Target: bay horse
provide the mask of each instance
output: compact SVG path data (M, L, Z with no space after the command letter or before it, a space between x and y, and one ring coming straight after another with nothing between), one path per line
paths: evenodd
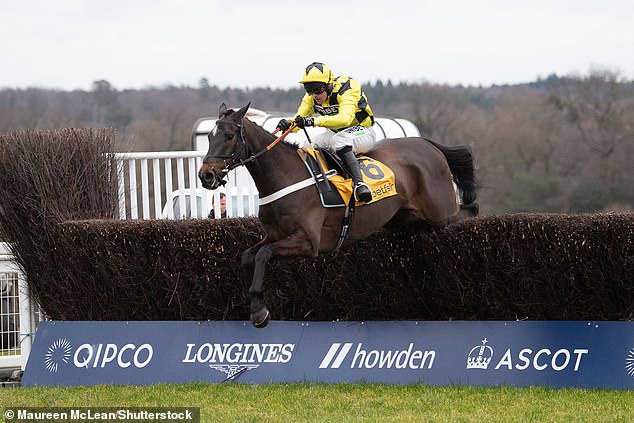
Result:
M204 188L212 190L224 185L224 179L229 170L244 165L252 176L261 198L277 193L276 200L259 206L259 215L265 235L261 242L243 252L242 259L245 282L249 284L250 320L255 327L264 328L270 320L270 314L264 301L263 282L266 265L272 258L315 257L320 253L334 250L338 245L346 208L324 208L315 187L309 186L279 197L279 191L309 177L309 172L297 152L298 146L284 142L274 143L276 136L244 117L251 103L236 111L228 109L224 103L220 107L216 127L209 133L209 148L198 174ZM473 160L470 149L466 146L452 147L441 146L426 138L409 137L381 140L365 155L386 164L394 173L397 194L356 208L345 244L366 238L386 225L399 225L422 219L435 226L443 226L478 214ZM454 181L462 192L463 206L457 203Z

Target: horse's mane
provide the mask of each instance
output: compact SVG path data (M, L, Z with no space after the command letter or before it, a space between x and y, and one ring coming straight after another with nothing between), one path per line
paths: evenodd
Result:
M296 150L300 148L300 146L294 142L290 141L283 140L282 143L283 144L288 146Z

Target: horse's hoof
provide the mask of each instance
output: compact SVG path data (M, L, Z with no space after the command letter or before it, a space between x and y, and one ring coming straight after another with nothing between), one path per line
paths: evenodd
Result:
M263 328L267 326L270 320L270 313L266 307L262 307L262 308L255 312L251 313L250 318L253 325L257 328Z

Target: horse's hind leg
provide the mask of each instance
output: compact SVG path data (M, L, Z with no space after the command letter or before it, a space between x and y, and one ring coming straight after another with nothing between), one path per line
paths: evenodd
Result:
M448 216L435 222L439 226L443 226L460 221L465 219L472 218L478 215L479 211L479 205L477 203L473 203L466 205L460 205L456 213Z
M477 216L479 209L477 203L473 203L466 205L459 205L456 199L456 193L452 184L442 179L433 185L428 185L414 200L414 204L416 204L424 219L434 226L444 226L471 217Z
M252 281L249 289L250 303L250 318L252 323L255 327L262 328L266 326L270 320L270 313L264 301L263 292L262 288L266 266L271 258L275 257L294 256L311 256L315 254L312 244L308 238L302 233L297 232L289 237L282 240L271 243L264 243L264 241L252 248L247 250L243 254L243 263L245 266L245 276L252 275Z

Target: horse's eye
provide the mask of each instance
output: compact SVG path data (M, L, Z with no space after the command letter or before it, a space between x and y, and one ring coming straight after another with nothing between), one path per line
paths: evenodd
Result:
M229 133L227 133L226 132L225 137L227 141L232 139L233 138L233 134Z

